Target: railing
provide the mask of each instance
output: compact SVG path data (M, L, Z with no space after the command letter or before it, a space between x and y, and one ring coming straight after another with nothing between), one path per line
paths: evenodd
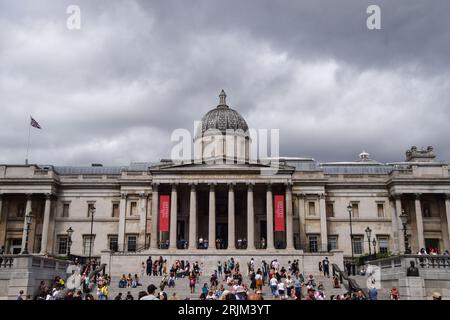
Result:
M1 255L0 258L0 268L12 268L12 267L14 263L14 257L7 255Z
M416 267L420 269L446 270L450 270L450 256L446 255L404 255L402 256L395 256L387 258L371 261L370 263L378 266L382 269L402 268L406 270L406 268L410 267L410 261L413 261Z

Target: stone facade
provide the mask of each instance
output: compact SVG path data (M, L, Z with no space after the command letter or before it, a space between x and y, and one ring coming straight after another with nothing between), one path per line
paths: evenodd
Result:
M413 146L406 154L406 161L385 164L372 160L366 152L361 153L357 160L348 162L320 163L310 158L280 158L273 161L280 165L274 175L263 174L272 164L249 160L247 151L242 162L237 155L234 162L213 161L175 162L164 160L154 163L134 163L120 167L106 167L99 165L88 167L68 167L48 165L24 165L0 164L0 243L6 253L18 253L24 250L28 233L28 252L65 256L68 247L67 228L73 228L71 254L83 256L100 256L102 250L144 253L148 250L178 250L181 255L186 250L203 254L223 250L230 254L241 254L242 250L258 250L263 254L277 254L281 249L294 255L306 252L326 252L339 249L348 257L352 255L350 231L349 204L352 212L353 255L357 256L371 252L403 253L405 249L403 226L399 217L404 212L408 217L406 228L409 245L414 253L424 247L433 247L442 251L449 248L450 216L450 177L447 163L436 161L433 149L420 150ZM221 95L220 114L225 120L208 118L207 129L235 129L237 120L239 131L247 126L234 110L228 115L225 97ZM172 200L170 206L170 232L158 232L159 200L161 195L169 195ZM274 198L277 194L284 196L284 231L274 231ZM193 144L203 142L207 132L199 131ZM31 212L34 217L27 233L26 215ZM365 231L368 226L371 230L371 240L376 239L375 247L367 238ZM201 239L210 241L207 249L199 248ZM215 160L223 160L223 149ZM89 240L93 234L92 247Z

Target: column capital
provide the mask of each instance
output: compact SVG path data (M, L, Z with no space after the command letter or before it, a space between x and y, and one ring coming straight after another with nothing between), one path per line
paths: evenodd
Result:
M422 195L421 193L414 193L415 200L420 200Z
M450 193L446 193L448 194L445 194L445 198L446 200L450 200ZM0 195L0 200L1 198L1 193Z
M26 199L29 200L31 200L33 195L32 193L27 193L26 195Z
M401 193L395 193L391 194L391 197L395 199L396 200L400 200L402 195Z
M122 192L121 195L121 199L125 200L127 198L128 194L126 192Z
M156 183L152 183L152 190L157 191L160 184L159 182L154 182Z
M246 185L248 189L248 191L253 191L253 188L255 184L254 182L247 182Z
M231 182L227 183L229 190L229 191L233 191L236 185L236 183L234 182Z
M195 191L197 186L197 182L190 182L189 185L191 189L191 191Z
M210 189L210 191L213 191L215 189L216 183L214 182L209 182L208 185Z
M148 197L148 193L146 192L140 192L139 195L140 198L143 199Z
M53 195L52 193L45 193L45 199L47 200L51 200L51 199Z
M324 198L325 200L326 194L327 193L321 193L317 196L319 196L319 199L323 200Z

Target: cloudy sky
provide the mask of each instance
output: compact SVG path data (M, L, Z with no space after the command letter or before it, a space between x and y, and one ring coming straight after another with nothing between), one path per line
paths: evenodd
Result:
M60 165L88 165L93 162L126 165L133 161L153 161L169 156L174 143L170 141L171 132L179 127L193 131L193 122L217 105L220 89L226 89L228 104L242 114L251 128L280 128L280 154L286 156L312 157L319 161L351 161L365 148L374 159L384 162L404 160L404 152L411 146L434 146L439 159L450 162L449 138L450 134L450 2L446 0L365 1L329 0L260 0L70 1L0 0L0 163L23 163L25 158L30 114L42 125L43 130L32 129L30 162ZM372 3L381 7L381 31L366 28L367 8ZM81 30L67 29L67 6L77 4L81 10Z

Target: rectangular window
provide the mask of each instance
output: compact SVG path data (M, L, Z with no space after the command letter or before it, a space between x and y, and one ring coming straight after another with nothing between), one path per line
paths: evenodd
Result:
M89 202L88 204L87 217L91 217L91 212L93 212L93 210L95 215L95 202Z
M110 250L114 252L117 252L118 250L118 236L116 235L110 235L108 239L109 247Z
M66 236L58 236L57 239L57 243L58 247L57 251L59 255L66 255L67 253L68 241L68 237Z
M352 218L358 218L359 216L359 204L357 203L352 203Z
M377 212L378 218L383 218L385 217L384 208L384 204L382 203L378 203L377 206Z
M353 250L354 254L362 254L363 252L363 236L355 236L354 234L353 239Z
M133 235L129 235L127 238L127 251L130 252L135 252L137 248L137 236Z
M63 203L63 206L62 217L69 217L69 213L70 203Z
M314 216L316 215L315 208L315 202L308 202L309 209L308 212L309 216Z
M326 216L329 217L334 217L334 203L332 202L327 202L326 205Z
M119 203L113 203L112 212L112 217L118 218L119 216Z
M377 239L379 250L380 253L387 254L389 250L389 237L387 236L378 236Z
M130 205L130 214L131 216L136 215L137 209L137 202L131 202Z
M318 252L318 236L316 235L310 235L309 237L308 235L309 248L309 252Z
M338 236L334 235L329 235L328 238L328 251L335 250L339 249L338 248Z
M83 255L89 255L90 252L91 254L91 256L94 251L95 237L95 235L92 235L92 237L89 235L84 235L83 238Z

